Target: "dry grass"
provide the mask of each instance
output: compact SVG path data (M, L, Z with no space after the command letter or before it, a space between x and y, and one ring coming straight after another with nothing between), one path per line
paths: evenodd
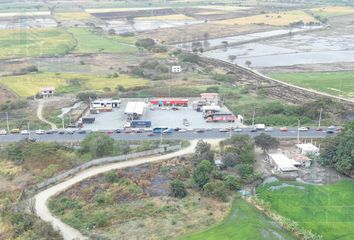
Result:
M341 7L337 6L339 7L327 7L311 9L311 12L312 10L313 14L318 15L324 17L332 17L339 16L343 15L354 14L354 7Z
M163 15L159 16L143 17L139 17L135 19L137 20L193 20L193 18L182 14L174 14L170 15Z
M199 15L213 15L222 14L226 14L229 12L223 11L208 11L206 12L200 12L196 14Z
M89 13L85 12L61 12L59 13L55 13L54 16L56 20L61 21L79 20L86 20L92 18L92 17Z
M90 9L86 9L84 10L88 13L100 13L117 12L136 11L145 10L152 10L161 9L165 9L165 7L158 7L154 8L102 8Z
M200 7L195 7L198 8L202 9L217 10L230 12L235 11L240 11L250 9L249 7L245 7L231 6L226 6L228 7L222 6L198 6Z
M273 13L257 15L246 17L230 19L218 21L213 22L217 24L238 25L259 24L263 24L277 26L285 26L295 22L302 21L305 23L314 22L318 22L314 17L308 14L303 11L288 11L290 12L285 12Z
M15 165L12 161L7 161L3 160L5 161L1 161L0 176L13 176L17 175L22 171L22 167L20 166Z

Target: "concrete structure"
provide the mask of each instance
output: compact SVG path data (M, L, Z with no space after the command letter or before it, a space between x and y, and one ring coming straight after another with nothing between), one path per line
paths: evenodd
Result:
M314 145L311 143L307 143L303 144L297 144L296 146L300 153L303 154L318 154L319 152L319 148Z
M55 87L44 87L40 89L39 95L43 98L45 98L53 96L55 92Z
M274 164L275 169L282 172L287 172L296 171L298 170L297 166L298 168L301 164L291 159L290 159L285 155L281 153L274 153L270 154L267 154L266 160L272 164L273 166Z
M293 160L301 164L301 166L306 167L310 167L311 165L311 159L308 157L302 154L295 154L291 156Z
M94 110L98 110L99 112L112 111L113 108L119 108L120 106L120 100L106 99L97 99L92 102L91 103L91 108Z
M219 99L219 94L217 93L201 93L200 95L202 100L211 101L218 101Z
M172 66L171 69L172 73L178 73L182 72L182 70L181 66L175 65L176 66Z

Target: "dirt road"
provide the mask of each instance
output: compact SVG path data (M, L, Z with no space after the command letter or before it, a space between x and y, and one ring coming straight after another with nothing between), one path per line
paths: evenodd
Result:
M42 113L44 105L44 100L42 99L41 98L38 102L37 112L37 116L39 120L51 126L52 129L57 129L57 128L56 124L55 124L51 122L50 122L43 117Z
M198 141L194 140L189 147L179 150L179 151L159 156L154 156L121 162L100 166L85 170L82 172L63 182L53 186L41 192L34 196L36 213L39 217L45 221L50 222L54 228L60 230L60 231L65 240L82 239L88 239L78 231L64 223L59 219L53 215L51 213L47 206L48 199L69 188L75 184L87 178L109 171L114 169L118 169L135 166L140 164L158 161L166 160L183 155L189 154L193 153L197 142ZM206 140L212 144L216 144L219 140Z

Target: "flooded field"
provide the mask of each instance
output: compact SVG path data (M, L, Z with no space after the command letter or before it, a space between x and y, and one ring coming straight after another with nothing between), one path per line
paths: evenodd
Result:
M243 44L226 48L213 50L204 52L204 55L208 57L229 61L229 55L235 55L236 57L235 64L244 65L246 61L251 61L251 66L256 67L263 67L286 66L300 64L332 63L341 62L354 62L354 35L350 35L319 37L310 34L308 35L297 35L264 41L261 43L255 43Z

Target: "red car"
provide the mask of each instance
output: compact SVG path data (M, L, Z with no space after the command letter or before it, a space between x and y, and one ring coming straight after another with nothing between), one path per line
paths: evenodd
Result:
M280 131L283 132L287 132L288 130L288 128L284 127L280 128Z

